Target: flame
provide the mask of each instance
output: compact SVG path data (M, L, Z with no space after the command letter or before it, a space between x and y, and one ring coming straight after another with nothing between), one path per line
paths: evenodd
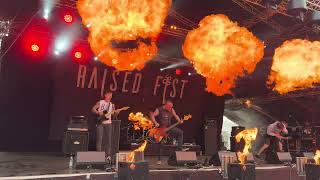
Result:
M83 24L87 26L89 30L89 35L88 40L92 50L97 57L104 63L109 66L113 66L118 70L127 70L142 69L147 61L155 57L158 50L155 41L160 32L172 2L171 0L150 0L146 1L136 0L77 0L77 8L82 20ZM136 48L126 50L113 47L115 43L127 42L130 41L137 41ZM149 44L140 39L146 39L151 41Z
M147 130L152 128L153 126L153 122L147 118L145 117L144 117L143 113L139 112L135 113L137 114L131 113L130 112L128 119L134 123L134 129L137 130L141 129L142 128L143 130Z
M246 158L249 153L249 151L251 148L251 142L255 140L258 132L258 129L256 128L250 128L252 129L247 129L242 131L236 135L236 141L239 142L243 138L245 142L245 146L242 152L238 152L238 156L241 164L245 164Z
M145 140L143 144L138 148L131 152L130 153L128 156L129 156L129 160L127 161L131 162L134 162L135 160L135 153L138 152L144 152L145 149L147 144L147 140Z
M212 92L217 95L221 96L225 94L230 93L230 89L234 87L237 77L243 76L247 73L251 73L255 70L256 65L262 58L264 54L264 47L263 43L244 27L239 27L237 23L233 22L226 16L222 14L211 15L204 18L199 24L199 28L190 31L187 36L183 46L183 52L185 57L191 61L197 72L206 78L207 91Z
M320 150L317 150L314 157L315 163L318 165L320 165Z
M271 69L271 73L269 76L268 84L270 85L275 84L273 90L279 92L280 94L284 94L293 91L313 87L315 83L320 83L320 41L316 41L312 42L307 40L295 39L294 40L286 41L279 47L275 51L273 58L273 63Z

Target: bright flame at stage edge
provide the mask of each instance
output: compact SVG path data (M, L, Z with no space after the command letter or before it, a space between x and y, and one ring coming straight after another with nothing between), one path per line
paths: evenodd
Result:
M320 165L320 150L317 150L314 157L315 163L318 165Z
M147 144L147 140L145 140L143 144L138 148L131 152L130 151L129 158L129 162L135 162L135 153L138 152L144 152L145 149Z
M246 162L247 157L249 153L249 150L251 150L251 142L255 140L258 132L258 129L256 128L250 128L252 129L247 129L242 131L236 135L236 141L239 142L242 140L240 139L244 139L245 143L245 146L242 152L238 152L237 154L241 164L245 164Z

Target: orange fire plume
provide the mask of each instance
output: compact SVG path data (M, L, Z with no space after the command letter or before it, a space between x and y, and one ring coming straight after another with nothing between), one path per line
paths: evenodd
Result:
M136 0L77 0L77 8L79 13L82 18L83 24L89 28L89 36L88 40L90 44L91 48L95 55L99 57L100 61L121 71L126 70L142 69L147 61L153 58L157 53L158 49L155 41L160 32L172 2L171 0L150 0L146 1ZM135 41L137 47L130 49L129 48L123 49L114 47L114 43L124 43L130 41ZM144 41L140 39L147 39ZM151 42L146 42L147 40Z
M317 150L314 157L315 163L318 165L320 165L320 150Z
M239 142L243 138L245 142L245 146L242 152L238 152L238 156L241 164L245 164L247 155L249 154L249 150L251 149L251 142L255 140L258 132L258 129L256 128L250 128L252 129L247 129L242 131L236 135L236 141Z
M235 82L238 77L243 76L247 73L251 73L255 70L256 65L262 58L264 54L264 47L263 43L244 27L239 27L237 23L233 22L226 16L222 14L211 15L204 18L199 24L199 28L190 31L187 36L183 46L183 52L185 57L190 60L197 72L206 78L207 91L208 91L220 96L230 93L231 88L235 87Z
M312 42L307 40L295 39L294 40L286 41L279 47L275 51L273 59L273 63L271 69L271 73L269 76L268 85L274 85L273 90L283 94L297 90L313 87L315 84L320 82L320 60L320 41L316 41Z
M131 113L130 112L128 119L134 123L134 129L137 130L141 129L142 128L143 130L147 130L152 128L153 126L153 122L147 118L145 117L144 117L143 113L139 112L135 113L137 114Z
M143 144L138 148L131 152L130 153L128 157L130 159L127 161L131 162L135 162L135 153L140 152L144 152L145 149L147 144L147 140L145 140Z

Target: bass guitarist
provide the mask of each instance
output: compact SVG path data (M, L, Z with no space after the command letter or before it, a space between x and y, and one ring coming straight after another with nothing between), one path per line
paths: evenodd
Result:
M97 102L92 108L92 112L97 115L98 115L98 121L96 127L97 127L96 138L96 150L99 151L105 151L106 155L106 158L110 160L111 153L112 133L112 117L111 112L115 112L112 114L117 117L118 113L115 109L115 105L111 102L112 96L113 95L111 91L107 91L104 96L104 99Z
M165 128L169 127L171 124L171 120L173 116L176 120L177 121L182 124L183 122L176 113L174 109L173 108L173 102L170 100L166 100L165 104L162 106L157 108L154 112L150 112L150 117L156 127ZM180 129L176 127L175 127L168 131L169 136L176 138L178 146L181 147L183 144L183 131ZM157 117L157 121L156 119Z

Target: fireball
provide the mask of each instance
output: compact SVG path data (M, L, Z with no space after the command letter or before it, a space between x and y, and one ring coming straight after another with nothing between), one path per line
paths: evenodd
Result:
M147 130L152 128L153 126L153 122L147 118L145 117L144 117L143 113L139 112L135 113L137 114L131 113L130 112L128 119L133 122L134 126L134 129L137 130L141 129L142 128L143 130Z
M251 142L255 140L258 132L258 129L256 128L250 128L252 129L247 129L242 131L236 135L236 141L239 142L240 142L241 139L244 139L245 143L245 146L242 152L238 152L238 156L241 164L245 164L246 158L249 153L249 151L251 148Z
M320 82L320 42L318 41L310 42L312 41L297 39L293 39L295 40L286 41L279 47L275 51L272 64L271 71L267 84L270 85L274 85L273 90L283 94L294 91L313 87L315 84Z
M320 165L320 150L317 150L314 157L315 163L318 165Z
M199 24L199 28L193 30L189 32L183 46L183 52L185 57L190 60L197 72L206 78L207 91L211 92L217 95L221 96L225 94L231 93L230 91L235 85L236 78L243 76L247 73L251 73L255 70L256 65L262 58L264 54L264 44L250 32L246 28L238 26L237 23L233 22L226 16L222 14L217 15L211 15L204 18Z
M171 4L171 0L150 0L146 1L136 0L78 0L77 4L77 8L82 20L83 24L88 27L89 33L88 41L92 50L99 60L109 66L112 66L121 71L126 70L142 69L145 63L154 57L157 53L158 49L156 45L156 38L160 33ZM134 46L119 48L120 44L124 44L134 42Z
M147 140L145 140L143 144L138 148L131 152L130 151L129 158L129 162L134 162L135 160L135 153L138 152L144 152L145 149L147 144Z

